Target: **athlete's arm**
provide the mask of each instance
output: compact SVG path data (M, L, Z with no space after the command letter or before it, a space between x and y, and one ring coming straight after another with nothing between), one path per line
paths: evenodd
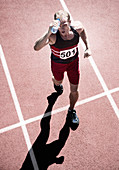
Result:
M91 51L89 45L89 43L86 31L84 28L80 35L84 43L86 48L84 52L84 58L91 56Z
M39 40L37 40L34 46L34 50L38 51L48 44L53 45L51 44L55 44L56 39L56 35L54 34L52 34L51 29L54 25L54 22L50 24L49 29Z
M78 24L76 30L78 32L82 39L84 43L86 48L84 54L84 58L87 57L89 57L91 55L90 46L89 48L89 43L87 35L86 30L83 26L81 22L78 22Z
M49 43L49 39L50 35L48 32L46 33L38 40L36 42L34 46L34 50L38 51L39 50Z

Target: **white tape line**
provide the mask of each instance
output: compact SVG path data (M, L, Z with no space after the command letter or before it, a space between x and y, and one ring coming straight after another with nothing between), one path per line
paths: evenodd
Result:
M21 123L20 122L6 127L1 129L0 128L0 133L3 133L16 128L20 127L20 126L28 124L39 120L43 118L44 114L28 119ZM90 102L103 97L107 95L107 92L104 92L99 94L98 94L94 96L88 98L77 102L76 105L77 106ZM53 111L52 110L52 114L56 114L62 111L67 110L67 109L69 106L70 105L66 106L62 108L57 109ZM108 92L109 93L111 93L109 94L117 92L119 91L119 87L114 89L113 89L109 91Z
M7 64L5 58L2 48L1 44L0 46L0 56L3 67L7 80L10 90L12 97L17 113L18 117L20 121L20 123L24 122L23 116L22 113L18 100L15 90L11 77ZM31 146L32 146L30 140L29 135L27 129L25 125L20 126L22 127L22 129L24 136L27 146L28 150L30 150ZM31 151L30 154L33 165L35 169L36 170L38 170L38 166L36 161L35 156L33 151Z

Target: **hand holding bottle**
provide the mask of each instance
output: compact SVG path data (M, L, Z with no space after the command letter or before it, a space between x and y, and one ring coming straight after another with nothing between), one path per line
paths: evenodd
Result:
M60 25L60 19L56 19L58 20L55 20L50 24L49 31L51 31L51 33L56 34Z

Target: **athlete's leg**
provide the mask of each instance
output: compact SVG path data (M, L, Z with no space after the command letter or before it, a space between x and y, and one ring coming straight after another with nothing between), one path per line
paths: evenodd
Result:
M63 88L62 84L61 84L63 80L59 81L58 81L54 78L52 78L54 86L54 88L60 96L63 92Z
M55 85L58 86L62 84L63 80L57 81L59 80L56 80L53 76L52 80Z
M79 96L78 89L78 85L75 85L70 83L70 93L69 97L70 101L70 105L69 109L72 110L73 110L75 105L77 101Z
M59 81L58 81L54 78L52 78L53 84L54 84L54 88L60 96L63 92L63 88L62 84L61 84L63 80Z
M76 102L77 102L78 98L78 87L80 74L79 69L79 62L78 58L76 59L71 63L68 65L67 74L69 79L70 85L70 93L69 97L70 101L70 108L72 111L74 107Z
M57 63L56 63L52 61L51 63L51 67L53 75L53 78L52 78L55 90L59 93L60 96L63 92L63 86L61 84L63 80L64 76L64 73L66 69L66 65L65 64Z
M79 119L74 108L76 103L78 99L78 94L79 96L78 92L77 88L78 90L78 85L74 85L70 83L70 87L71 91L69 96L70 102L70 106L68 110L68 113L67 118L69 121L70 126L72 130L76 130L79 124Z
M70 106L68 110L67 120L68 118L71 126L72 131L73 130L76 130L77 126L78 128L79 123L79 119L74 108L79 96L78 90L79 78L80 76L78 64L78 59L75 59L77 60L73 60L75 61L71 63L70 64L67 70L67 74L69 79L70 85L70 95L69 93Z

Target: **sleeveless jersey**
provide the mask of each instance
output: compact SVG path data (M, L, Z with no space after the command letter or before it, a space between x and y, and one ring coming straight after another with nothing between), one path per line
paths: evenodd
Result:
M56 40L55 44L51 45L50 44L51 52L51 60L52 60L57 63L62 63L66 64L71 62L77 58L78 56L78 49L79 37L80 37L77 31L71 26L70 26L72 33L73 31L74 37L70 40L63 40L61 36L60 35L59 30L56 34Z

